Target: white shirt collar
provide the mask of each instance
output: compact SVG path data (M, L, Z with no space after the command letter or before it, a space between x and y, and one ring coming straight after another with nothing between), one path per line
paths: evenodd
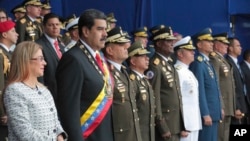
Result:
M95 59L96 53L86 42L85 42L81 39L80 40L84 45L86 48Z
M230 56L236 65L238 64L238 59L230 55L229 54L229 58Z
M137 71L132 69L132 71L136 73L138 75L139 75L140 78L144 78L145 76L145 75L140 73Z
M45 33L44 32L45 37L46 37L53 47L54 47L54 42L58 40L53 38L52 38Z
M168 58L165 57L165 56L158 52L156 52L157 54L161 56L164 60L168 62Z
M9 51L9 49L5 44L1 43L0 44L8 53Z
M190 67L188 65L184 63L179 60L177 60L175 64L175 66L178 65L182 66L184 68L188 69Z
M113 61L108 59L107 61L113 65L114 67L120 71L122 66L122 65Z

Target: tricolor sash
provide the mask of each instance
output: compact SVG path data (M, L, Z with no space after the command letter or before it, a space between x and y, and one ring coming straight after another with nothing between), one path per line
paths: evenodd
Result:
M99 68L94 62L93 59L89 53L83 45L80 45L80 47L83 51L88 57L90 61L91 62L92 62L95 67L100 74L103 75L104 84L100 92L96 98L92 103L90 106L80 118L80 121L82 133L83 138L86 139L98 126L102 121L105 116L109 110L111 105L112 105L113 99L113 92L112 94L113 88L113 81L107 66L102 59L103 67L104 71L102 72Z

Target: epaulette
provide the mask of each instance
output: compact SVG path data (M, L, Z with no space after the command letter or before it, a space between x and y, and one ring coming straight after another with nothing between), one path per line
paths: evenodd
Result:
M159 58L155 58L154 60L154 64L157 65L159 65L160 61L160 59Z
M130 74L130 78L131 80L135 80L135 75L134 74Z
M177 69L175 70L179 70L183 67L182 66L178 65L174 67Z
M42 18L40 17L35 20L39 23L42 23Z
M20 21L23 25L26 21L25 17L24 19L23 17Z
M168 57L168 59L170 62L174 62L173 61L171 57Z
M216 56L216 54L217 53L213 52L209 54L212 56Z
M202 56L198 56L197 59L198 61L202 62L203 60Z

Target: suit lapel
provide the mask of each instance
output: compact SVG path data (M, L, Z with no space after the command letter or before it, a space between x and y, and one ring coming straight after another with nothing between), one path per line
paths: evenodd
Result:
M42 36L43 41L45 44L44 48L45 47L47 47L50 52L51 52L51 56L53 56L57 58L57 60L59 60L58 56L54 48L54 46L52 46L48 39L47 39L45 35Z

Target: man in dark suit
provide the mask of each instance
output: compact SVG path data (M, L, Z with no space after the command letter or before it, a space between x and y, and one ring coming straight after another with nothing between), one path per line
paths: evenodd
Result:
M114 101L112 107L112 115L114 135L114 141L142 141L141 136L139 124L139 119L137 111L135 96L135 88L134 84L130 80L125 68L122 64L128 57L128 50L127 50L130 46L130 40L126 38L126 37L121 28L122 27L116 27L108 31L108 35L103 53L107 59L111 73L114 79L114 93L113 97Z
M10 66L11 55L9 51L10 51L10 47L13 45L15 45L18 37L18 35L15 30L15 23L11 21L3 21L5 22L0 22L0 140L3 141L7 140L8 129L7 128L7 117L4 108L2 96L3 92L3 90L7 82Z
M234 115L236 103L235 92L235 87L233 75L233 70L232 66L228 63L224 57L224 56L227 52L229 42L227 38L227 33L221 33L219 34L213 35L214 41L213 52L209 54L210 61L214 68L218 78L220 89L222 102L223 102L222 106L224 113L224 117L219 124L218 133L218 141L227 141L230 139L229 138L231 119Z
M59 62L56 73L56 76L58 91L57 107L62 126L67 133L70 141L113 141L113 128L111 116L111 105L113 100L112 95L112 81L104 59L99 53L100 49L104 48L107 35L106 28L106 17L104 13L95 9L86 9L81 15L78 23L78 27L80 39L77 44L64 54Z
M23 41L34 41L41 37L43 31L42 30L41 22L36 19L39 17L40 17L41 9L42 4L41 4L40 0L25 0L23 3L26 9L26 15L18 20L17 22L16 20L16 30L19 35L19 37L17 43L19 43Z
M182 102L178 74L171 62L170 55L174 52L173 47L173 43L175 38L172 31L171 27L167 27L163 25L153 27L155 32L152 32L153 34L151 38L154 44L155 52L152 58L150 59L149 68L146 73L153 88L156 100L156 126L155 135L157 141L179 141L181 132L184 130L184 126L182 112Z
M50 13L46 15L45 14L43 22L44 34L37 40L35 41L43 47L43 53L45 60L47 63L47 64L44 69L44 73L43 77L39 78L39 81L46 85L53 95L55 102L57 98L57 86L55 77L56 69L56 68L64 50L64 46L62 45L58 39L58 38L60 34L60 26L61 24L58 16L52 13Z
M247 95L247 101L249 105L250 101L250 50L248 49L246 50L245 50L243 54L243 58L244 60L240 63L241 69L243 73L245 80ZM250 124L250 119L248 119L248 120Z
M212 31L210 28L206 28L192 36L193 41L195 45L197 48L197 53L195 57L195 61L190 64L190 70L193 72L197 79L199 83L198 82L199 88L199 99L200 109L202 121L202 130L200 130L199 135L199 140L202 141L217 141L218 133L217 135L218 129L218 124L220 119L221 121L222 117L222 112L221 114L222 109L221 105L220 96L219 85L217 81L217 75L213 67L209 62L209 55L213 50L213 38L211 35Z
M246 92L244 75L243 74L240 68L237 57L240 56L242 50L240 42L237 38L233 37L235 38L229 38L229 44L228 53L225 58L226 58L228 62L233 68L233 74L235 83L236 101L236 110L232 119L231 124L237 124L235 125L242 124L246 124L247 122L247 116L248 110Z

